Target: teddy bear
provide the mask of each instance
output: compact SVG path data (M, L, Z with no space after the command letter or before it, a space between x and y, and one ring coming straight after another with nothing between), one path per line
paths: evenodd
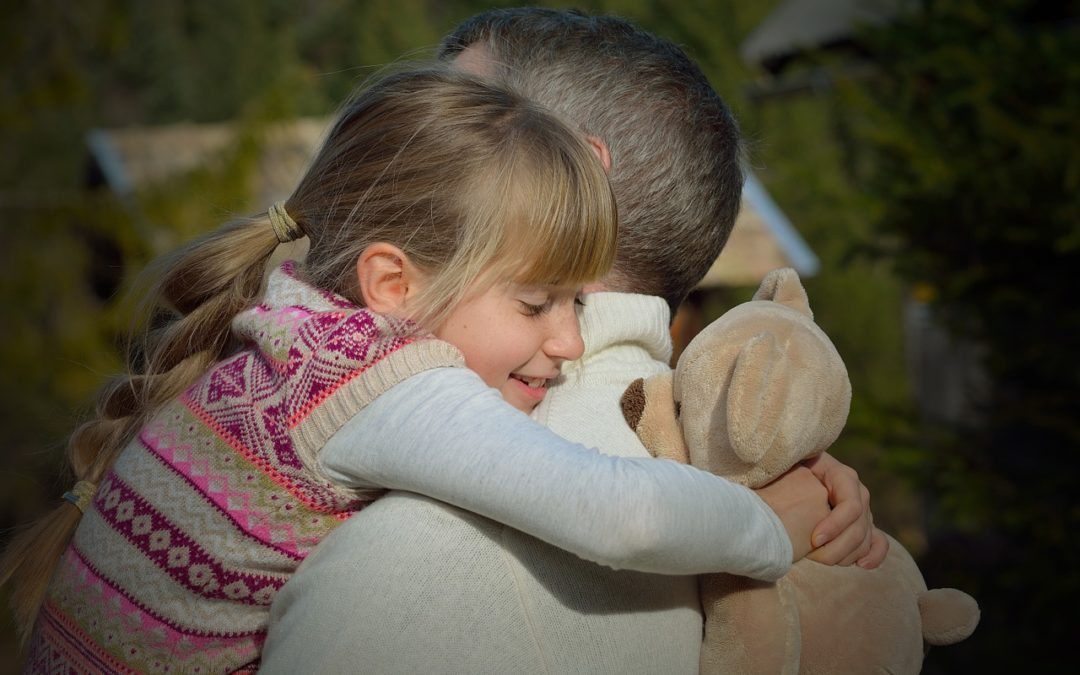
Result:
M799 462L823 452L836 439L845 424L852 394L846 368L834 345L814 322L806 293L794 269L770 271L751 301L734 307L699 333L682 353L673 372L632 383L621 398L625 418L654 456L688 463L751 488L762 487ZM968 638L979 621L979 607L970 595L951 588L929 590L915 562L901 544L890 538L889 554L877 570L823 565L807 559L796 562L785 576L772 584L726 574L703 575L699 582L705 625L700 664L702 673L820 674L855 673L918 673L929 645L949 645Z

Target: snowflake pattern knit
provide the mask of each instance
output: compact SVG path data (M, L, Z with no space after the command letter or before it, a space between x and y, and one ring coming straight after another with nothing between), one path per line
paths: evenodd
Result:
M377 495L335 485L320 471L316 456L326 441L352 416L381 393L406 377L433 367L465 365L458 350L417 330L409 323L375 314L300 281L291 262L272 272L263 303L236 316L232 331L249 346L216 366L153 417L125 449L103 481L56 570L36 627L27 668L34 673L166 672L211 673L255 671L266 632L271 601L298 565L327 533Z

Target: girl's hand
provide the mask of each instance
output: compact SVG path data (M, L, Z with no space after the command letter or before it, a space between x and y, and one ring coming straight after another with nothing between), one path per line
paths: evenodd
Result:
M832 511L814 527L813 541L814 549L807 557L823 564L847 566L855 563L867 569L873 569L882 563L889 549L889 544L882 532L873 526L873 517L869 507L870 492L860 481L856 472L826 453L803 463L820 481L827 490Z
M824 483L806 466L798 465L767 485L755 490L758 495L779 517L786 530L792 545L793 553L793 562L800 560L812 551L812 535L818 525L828 518L830 511L828 498L829 494Z

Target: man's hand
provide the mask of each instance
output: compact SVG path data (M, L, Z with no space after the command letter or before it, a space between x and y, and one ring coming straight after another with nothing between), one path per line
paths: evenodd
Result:
M860 481L855 470L841 463L826 452L819 456L803 463L826 488L832 511L813 530L812 544L814 548L807 557L820 563L845 566L855 563L866 569L876 568L884 559L890 546L883 533L873 526L873 517L869 507L869 491Z

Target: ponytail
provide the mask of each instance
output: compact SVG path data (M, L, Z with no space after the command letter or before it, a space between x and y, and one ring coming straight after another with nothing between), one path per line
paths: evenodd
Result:
M75 429L68 442L68 460L78 486L63 502L13 538L0 558L0 585L11 583L11 605L22 646L27 644L55 568L81 518L82 510L123 449L158 408L180 393L236 347L230 332L232 317L255 302L261 291L266 266L279 243L304 236L280 203L262 217L231 222L153 263L144 274L155 281L140 306L144 324L137 332L142 336L130 346L128 373L107 384L99 393L94 418Z

